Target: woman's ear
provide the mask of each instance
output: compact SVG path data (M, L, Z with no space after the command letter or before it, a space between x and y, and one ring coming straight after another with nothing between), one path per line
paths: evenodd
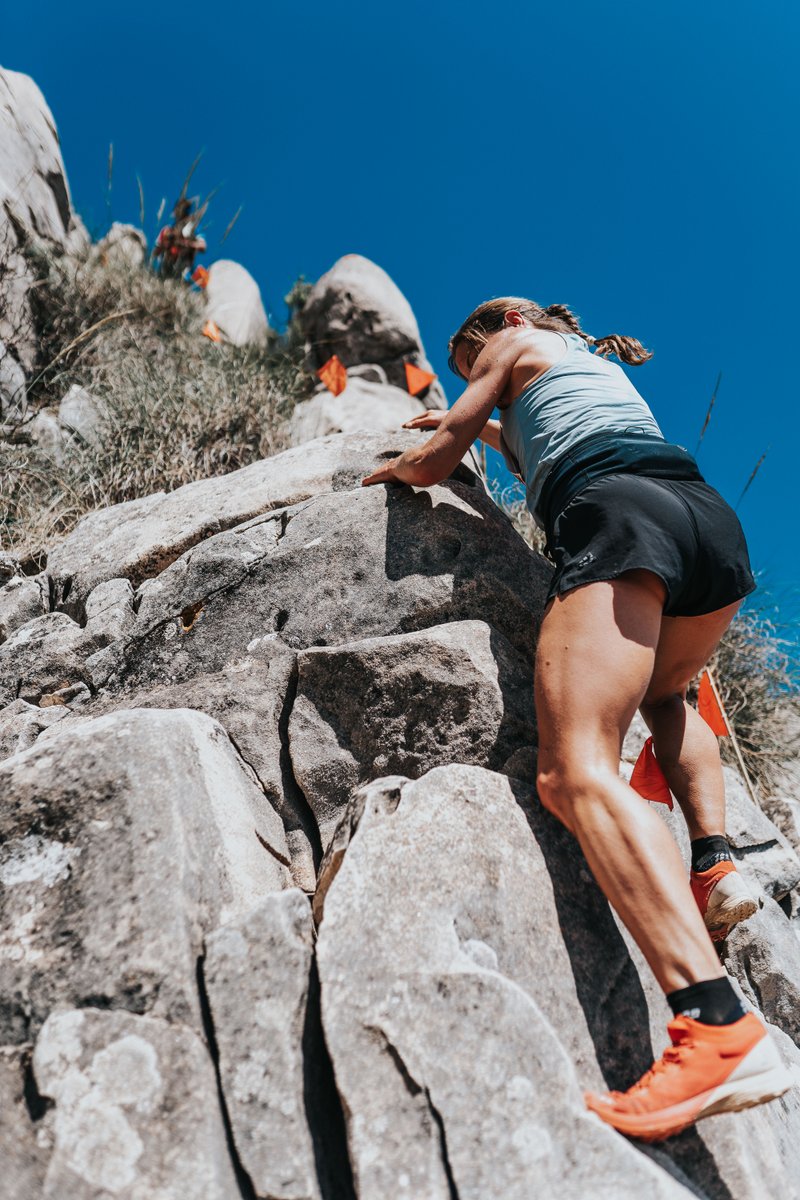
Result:
M505 325L509 327L519 327L525 325L525 320L521 313L516 310L509 310L504 313L503 321Z

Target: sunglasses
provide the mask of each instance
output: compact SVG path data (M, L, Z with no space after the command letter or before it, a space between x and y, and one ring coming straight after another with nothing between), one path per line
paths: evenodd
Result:
M448 356L448 367L456 376L466 382L468 381L468 377L464 375L458 370L455 359L455 352L454 352ZM473 366L474 364L474 358L473 360Z

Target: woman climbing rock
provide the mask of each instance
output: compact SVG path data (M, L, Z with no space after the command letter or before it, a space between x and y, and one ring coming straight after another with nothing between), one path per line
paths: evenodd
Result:
M631 932L664 991L675 1018L667 1026L672 1045L629 1091L585 1096L588 1107L623 1133L652 1141L666 1137L713 1113L738 1110L782 1095L792 1083L761 1020L745 1012L711 944L755 911L758 904L735 869L725 835L724 784L716 736L686 699L687 685L706 664L745 596L755 588L743 532L734 511L702 476L692 455L666 440L652 412L620 366L606 361L610 353L632 366L653 357L634 337L591 338L568 308L509 296L480 304L449 340L450 366L469 386L448 412L429 411L405 423L407 428L436 429L430 440L392 460L362 480L363 485L397 482L426 487L448 478L476 437L498 449L526 487L526 503L547 538L546 549L555 563L537 646L534 689L539 741L536 787L541 801L575 835L603 892ZM678 849L660 816L618 775L622 740L638 708L651 732L656 759L687 820L693 852L688 881ZM500 422L488 419L497 406Z

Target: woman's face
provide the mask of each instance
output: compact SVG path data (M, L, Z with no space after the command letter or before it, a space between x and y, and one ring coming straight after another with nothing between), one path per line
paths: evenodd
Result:
M468 382L473 367L482 347L476 348L465 342L461 342L455 353L455 363L462 377ZM504 314L503 328L518 328L526 326L531 323L516 310L510 310ZM486 339L488 341L495 334L489 334Z
M455 360L456 366L463 379L468 382L471 371L479 352L478 349L465 342L461 342L457 348L455 355Z

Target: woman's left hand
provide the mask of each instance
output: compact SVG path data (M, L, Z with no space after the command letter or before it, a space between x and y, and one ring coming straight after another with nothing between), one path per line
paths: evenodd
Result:
M368 476L363 478L361 482L362 486L368 486L374 484L395 482L396 483L402 483L407 481L400 477L397 469L401 462L402 455L385 463Z

